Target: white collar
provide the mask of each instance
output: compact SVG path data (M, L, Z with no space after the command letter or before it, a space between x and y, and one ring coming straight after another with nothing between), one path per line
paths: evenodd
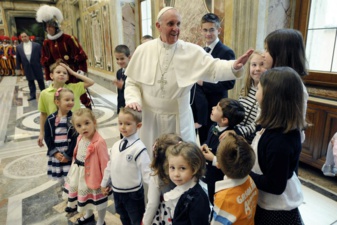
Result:
M63 34L63 31L61 31L56 34L52 36L48 34L47 35L48 39L52 40L56 40L57 39Z
M129 136L130 137L123 137L125 138L121 139L122 143L124 140L127 140L129 144L127 146L131 145L131 143L133 143L137 140L139 139L138 134L136 131L135 133Z
M26 42L23 42L23 45L31 45L32 42L30 41Z
M179 199L182 194L188 190L196 185L197 183L195 179L191 179L190 181L185 183L185 184L178 186L177 186L173 189L170 191L165 193L164 196L164 200L167 201L177 199Z
M211 48L211 52L212 52L215 46L219 41L219 39L217 36L216 40L209 45L207 47Z
M217 128L219 132L221 132L228 128L228 126L222 127L217 126L219 125L214 126Z
M246 178L238 179L233 179L229 178L226 176L224 176L224 179L215 183L215 193L221 191L221 190L230 188L238 186L244 183L250 177L248 176L244 177Z
M169 44L162 41L160 37L159 36L158 41L159 45L164 48L167 49L169 49L175 47L178 41L173 44Z

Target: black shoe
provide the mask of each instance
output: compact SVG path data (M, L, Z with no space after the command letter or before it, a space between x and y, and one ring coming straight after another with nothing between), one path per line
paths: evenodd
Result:
M65 208L65 212L70 213L76 212L77 210L77 206L74 207L76 208L67 207Z
M27 100L30 101L35 100L37 98L35 97L31 97Z
M81 217L77 219L77 223L78 225L82 225L95 220L95 217L93 213L92 216L89 217L89 218ZM81 218L82 218L85 220L81 220Z

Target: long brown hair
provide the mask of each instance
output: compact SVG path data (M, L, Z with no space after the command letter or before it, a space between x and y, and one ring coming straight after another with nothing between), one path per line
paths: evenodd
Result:
M180 137L176 134L171 133L169 134L164 134L157 138L153 147L153 159L151 165L151 169L153 170L154 174L154 175L158 175L158 177L162 180L164 184L168 184L170 180L165 171L164 164L165 166L166 158L166 151L169 146L177 144L183 141L181 137Z
M300 77L296 71L289 67L275 67L263 73L260 78L260 84L262 87L263 93L262 102L260 106L261 112L257 121L262 127L271 129L276 128L283 128L285 133L291 130L296 129L302 130L306 127L306 123L304 117L305 114L303 105L304 105L303 83Z

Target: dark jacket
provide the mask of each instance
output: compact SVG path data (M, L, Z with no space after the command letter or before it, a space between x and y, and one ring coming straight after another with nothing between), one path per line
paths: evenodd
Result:
M300 131L296 130L292 130L287 133L283 133L283 129L265 129L258 142L257 157L258 162L263 175L259 175L253 172L249 173L254 181L258 189L272 194L279 195L283 193L286 187L288 179L290 179L297 170L302 146L301 143L301 138Z
M215 191L215 182L218 181L223 180L224 176L224 173L218 168L212 165L212 161L207 161L205 178L203 180L206 184L207 182L208 189L208 193L210 202L213 204ZM228 130L232 130L234 129L228 127L228 128L222 131L217 133L212 131L216 127L216 123L213 122L213 124L209 130L206 142L205 143L208 147L212 149L212 153L216 156L218 146L220 142L219 141L219 136L224 132Z
M125 100L124 93L125 87L125 83L127 76L122 72L123 70L123 68L122 68L118 70L116 74L116 78L119 80L123 80L124 82L122 89L118 89L117 87L118 94L117 99L117 108L118 106L117 112L119 113L120 108L125 106Z
M199 135L200 143L204 143L207 138L207 133L213 123L210 119L210 114L212 110L212 107L217 105L219 101L223 98L228 98L228 90L232 89L235 84L235 80L231 80L229 81L222 81L215 83L203 82L203 86L196 85L197 88L201 88L205 95L208 103L207 109L208 113L208 120L207 124L198 129L199 131ZM235 55L233 50L226 46L220 41L215 45L215 46L211 53L214 58L218 58L224 60L235 60ZM199 101L196 98L195 101Z
M209 225L209 220L210 210L208 198L205 192L199 184L198 182L194 187L185 192L179 199L174 212L174 217L171 225Z
M21 63L27 80L35 80L33 79L39 80L43 80L43 76L42 65L40 64L41 52L41 47L38 43L32 42L32 49L30 61L29 62L24 52L23 45L23 43L22 43L16 47L16 69L20 69Z
M48 148L47 154L48 156L52 156L56 153L58 152L56 148L54 140L55 138L55 122L58 111L56 111L56 112L48 116L45 125L45 132L44 139ZM76 145L78 135L71 123L72 112L70 110L67 116L67 125L68 129L67 136L68 144L68 148L63 154L68 161L71 161L73 156L74 149Z

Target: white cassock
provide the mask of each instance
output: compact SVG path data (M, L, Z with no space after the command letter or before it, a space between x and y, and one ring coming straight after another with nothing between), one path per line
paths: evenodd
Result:
M196 138L192 111L190 105L190 88L199 80L216 83L218 81L232 80L242 75L242 70L234 74L232 68L234 60L230 61L215 59L202 48L197 45L179 40L175 44L169 45L158 39L147 42L137 47L125 72L127 76L126 82L125 95L126 105L135 102L142 106L142 125L139 136L146 146L152 160L152 146L157 138L162 134L171 133L175 133L181 136L184 141L195 142Z

